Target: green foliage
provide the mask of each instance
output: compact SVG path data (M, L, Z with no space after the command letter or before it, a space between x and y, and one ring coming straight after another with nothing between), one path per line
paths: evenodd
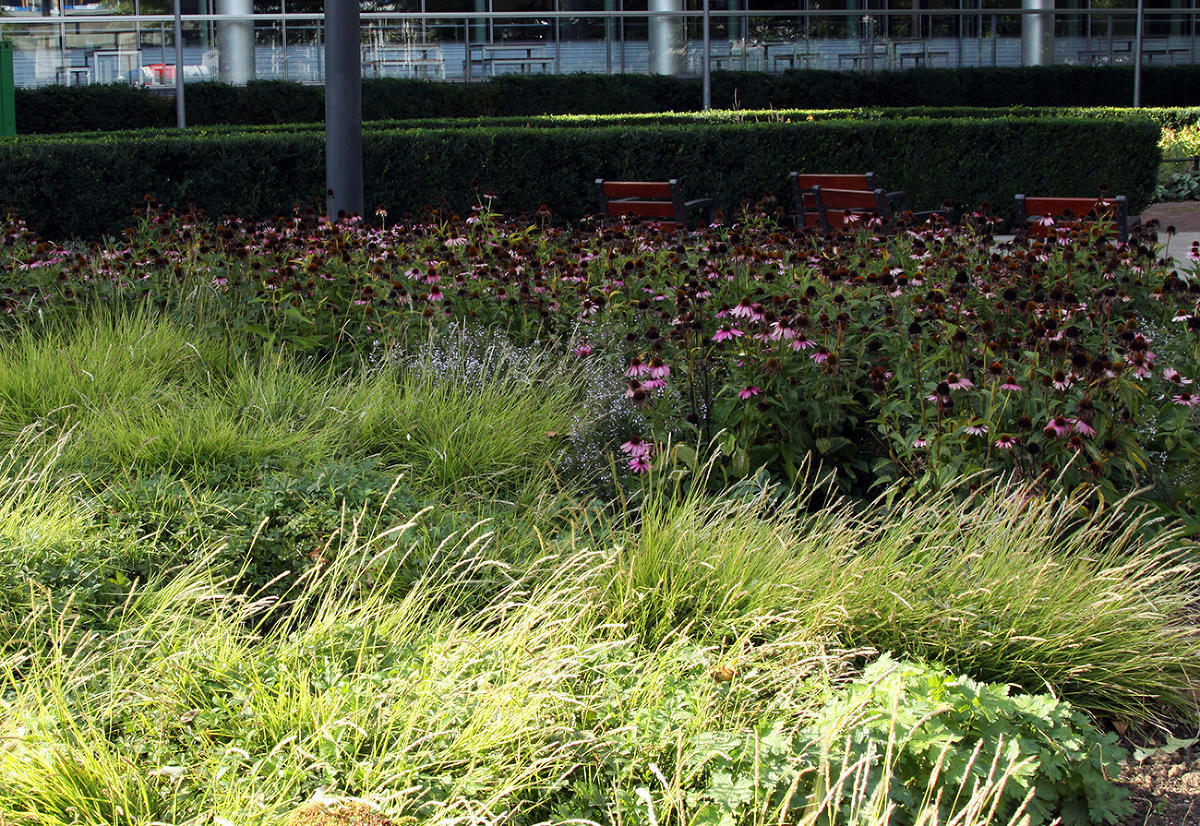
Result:
M556 215L574 220L596 208L591 183L596 179L681 179L689 196L711 196L728 215L768 192L787 202L787 172L796 169L847 170L874 169L889 188L907 190L913 208L1009 203L1017 192L1094 192L1103 181L1111 192L1126 194L1134 211L1148 203L1159 161L1158 126L1144 119L1120 120L1040 117L1036 118L926 119L910 118L863 121L733 122L530 129L515 126L444 129L378 129L364 133L365 202L402 214L445 203L465 214L486 190L496 193L505 212L534 211L544 204ZM205 133L28 139L0 146L0 192L37 232L85 238L119 230L129 222L129 210L148 194L167 205L195 204L212 215L236 213L246 219L288 213L294 205L314 206L323 202L323 140L318 130L293 132ZM979 146L1003 147L1003 152L980 152ZM1084 141L1093 151L1077 151Z
M1110 782L1126 752L1116 745L1116 735L1099 733L1085 716L1049 694L1011 693L1007 685L979 682L919 663L895 661L885 654L834 696L802 730L792 734L780 722L762 721L747 737L707 734L699 738L691 758L708 772L706 785L690 794L698 806L697 823L732 826L765 814L802 813L823 797L833 802L820 824L852 823L852 805L865 790L875 807L894 806L889 823L902 826L919 822L918 814L932 804L946 820L967 794L992 786L1004 775L988 819L1001 824L1024 812L1035 826L1060 818L1065 826L1111 824L1132 811L1127 790Z
M821 738L833 755L838 753L839 722L852 718L862 721L850 730L846 749L834 759L850 765L873 749L876 761L883 757L888 764L872 766L872 774L890 773L889 796L899 813L917 811L929 777L938 776L951 791L985 784L996 773L996 763L1016 765L999 799L996 816L1001 822L1017 812L1028 797L1025 809L1033 824L1047 823L1057 816L1065 826L1113 824L1132 811L1127 790L1110 782L1127 753L1117 745L1116 734L1098 732L1085 716L1051 694L1011 694L1008 685L981 683L920 663L896 662L885 656L876 661L819 715L808 733ZM953 794L940 800L945 815L954 803ZM901 814L896 823L909 823Z
M793 71L777 75L752 72L713 72L711 97L717 109L774 109L860 107L1032 107L1127 106L1132 99L1133 73L1130 67L1043 66L1034 67L938 69L880 72ZM501 75L481 84L398 79L363 79L363 115L366 120L694 111L701 107L701 81L697 78L629 74L609 75ZM67 87L55 86L16 90L16 123L22 134L139 128L170 125L173 110L169 97L122 85ZM279 81L253 81L241 87L207 82L188 85L188 123L194 125L291 123L324 120L323 88ZM1142 104L1147 107L1192 106L1200 85L1200 71L1196 66L1149 67L1143 71Z
M1193 201L1200 200L1200 171L1189 170L1170 174L1167 179L1156 187L1154 195L1154 201Z

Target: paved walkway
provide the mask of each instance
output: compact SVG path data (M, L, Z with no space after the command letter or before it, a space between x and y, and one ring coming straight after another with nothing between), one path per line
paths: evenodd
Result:
M1159 241L1165 245L1167 253L1181 263L1190 263L1186 258L1194 242L1200 242L1200 202L1170 202L1151 205L1141 215L1143 222L1155 219L1159 220ZM1169 237L1165 230L1172 226L1176 228L1176 235Z

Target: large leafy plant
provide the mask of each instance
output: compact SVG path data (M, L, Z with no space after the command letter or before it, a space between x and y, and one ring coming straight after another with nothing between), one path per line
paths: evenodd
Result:
M1050 823L1057 816L1065 826L1114 823L1131 811L1127 791L1109 780L1126 753L1116 745L1115 735L1100 733L1084 715L1049 694L1015 694L1005 685L978 682L920 662L898 662L885 655L867 667L803 729L790 735L778 721L766 721L748 736L706 735L699 742L692 758L707 769L707 784L692 796L699 822L731 825L760 817L823 810L818 822L843 823L864 810L863 793L869 798L866 808L890 809L890 824L914 824L923 810L938 809L942 823L979 789L991 789L994 822L1005 823L1014 815L1027 814L1032 824Z

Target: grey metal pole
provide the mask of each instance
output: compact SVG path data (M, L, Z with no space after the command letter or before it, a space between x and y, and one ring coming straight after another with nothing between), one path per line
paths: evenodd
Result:
M710 56L711 52L710 29L710 0L703 0L703 111L711 111L711 73Z
M175 95L177 127L182 129L186 127L186 118L183 43L182 31L181 0L174 0L174 29L175 51Z
M288 33L286 15L286 0L280 0L281 4L281 14L284 15L281 19L282 58L283 79L286 83L289 79Z
M238 85L245 85L255 77L255 59L254 22L247 17L246 19L217 23L219 58L219 77L222 82ZM218 13L224 15L253 15L253 0L217 0Z
M1135 34L1134 75L1133 108L1139 108L1141 101L1142 68L1143 46L1144 6L1143 0L1138 0L1137 7L1136 30Z
M652 14L648 21L649 72L654 74L671 75L680 75L683 52L684 30L682 13L684 9L683 0L649 0L648 9Z
M359 0L325 0L325 71L327 216L334 221L341 214L363 213L362 118L361 95L360 19Z
M1022 0L1022 66L1037 66L1053 64L1053 18L1054 0Z

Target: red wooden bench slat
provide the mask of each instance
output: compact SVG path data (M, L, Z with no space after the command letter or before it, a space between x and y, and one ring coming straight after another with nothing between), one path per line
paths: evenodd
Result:
M675 207L671 201L656 201L625 199L620 200L610 200L607 205L607 210L609 217L617 217L624 215L643 217L657 217L675 219Z
M1081 218L1093 213L1098 214L1115 213L1117 206L1115 200L1109 199L1066 197L1044 197L1026 196L1025 201L1027 215L1042 215L1059 216L1071 212L1076 218Z
M851 174L831 173L798 173L794 179L802 190L810 190L815 186L851 190L874 190L874 173Z
M603 185L605 195L611 199L664 199L669 201L673 198L669 182L612 181L605 181Z
M817 199L827 209L841 209L878 210L882 212L886 210L886 204L881 201L882 190L867 191L839 189L819 187Z
M1038 221L1038 217L1064 218L1069 214L1073 220L1097 220L1115 226L1118 240L1123 242L1128 239L1130 224L1137 222L1137 216L1128 216L1126 197L1120 195L1109 198L1035 196L1019 194L1015 197L1014 218L1027 226L1029 234L1035 237L1044 237L1050 234L1051 228L1043 225Z

